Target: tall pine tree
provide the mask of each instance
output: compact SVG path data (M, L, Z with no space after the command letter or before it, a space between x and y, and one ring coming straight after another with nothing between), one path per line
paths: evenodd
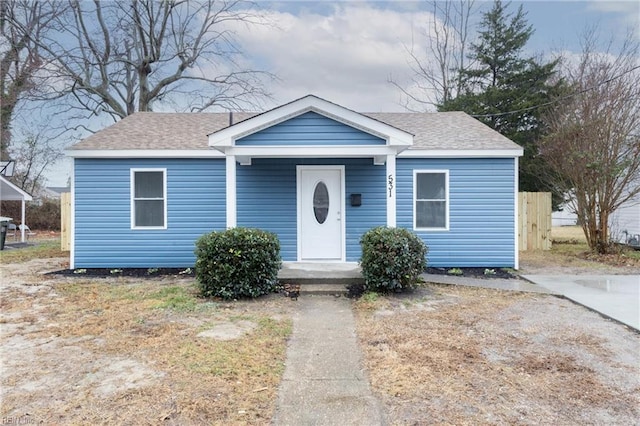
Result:
M552 191L552 186L543 178L546 174L541 171L549 166L539 154L538 143L543 133L542 117L544 110L536 106L544 104L563 90L563 82L555 77L558 61L542 63L534 57L524 57L524 49L534 31L526 20L526 14L520 6L515 14L507 12L508 6L497 0L490 11L484 12L477 42L472 44L469 59L475 66L469 70L461 70L460 74L464 82L463 91L455 98L439 106L440 111L461 110L477 118L524 148L524 155L520 162L519 186L521 191Z

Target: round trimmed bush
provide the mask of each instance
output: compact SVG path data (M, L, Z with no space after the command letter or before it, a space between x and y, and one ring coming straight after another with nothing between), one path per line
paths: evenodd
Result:
M236 299L246 297L257 297L274 291L277 281L277 275L281 265L280 244L276 234L258 229L237 227L218 232L214 232L201 236L196 243L196 255L195 274L202 295L206 297L212 296L227 299Z
M403 228L376 227L366 232L361 239L362 256L360 262L365 282L365 291L386 292L397 292L414 288L420 282L419 278L427 266L426 256L428 249L422 240L415 234Z

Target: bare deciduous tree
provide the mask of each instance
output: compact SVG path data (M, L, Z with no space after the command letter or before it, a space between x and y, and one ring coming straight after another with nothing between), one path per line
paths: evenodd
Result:
M36 40L40 39L52 29L53 21L61 14L64 9L63 5L57 2L26 0L1 0L0 5L0 108L0 157L4 159L8 158L8 152L11 141L11 124L19 102L35 94L41 85L36 82L36 75L45 66L45 62L40 54Z
M263 81L274 77L268 73L244 68L239 62L241 53L234 39L234 31L242 25L250 25L261 22L242 1L192 0L134 0L111 2L69 0L69 11L57 19L59 33L35 40L54 64L48 69L63 85L56 88L55 94L66 93L63 105L81 119L105 113L116 121L137 111L150 111L161 102L166 109L200 111L213 106L241 109L258 104L267 95Z
M17 138L10 151L12 157L16 162L16 167L14 175L9 179L22 189L31 194L36 194L45 186L44 175L47 169L61 157L62 153L55 143L55 139L48 135L48 129L44 128L39 130L33 129L22 137Z
M591 249L600 253L606 253L612 247L608 228L610 215L624 203L640 193L640 93L640 80L639 43L633 34L629 35L617 53L613 51L611 42L603 53L597 52L597 37L594 31L590 31L583 37L583 50L578 63L567 72L567 79L573 85L574 95L566 98L547 117L549 133L541 145L541 151L553 169L553 182L570 197L570 205L577 215Z
M430 107L436 107L456 97L464 85L461 72L470 68L467 56L467 49L470 42L470 19L476 11L475 0L446 0L430 2L431 19L426 27L425 34L420 34L426 44L424 51L418 50L414 44L407 48L408 60L413 75L407 86L390 79L390 83L398 87L406 99L405 107L410 110L424 110Z

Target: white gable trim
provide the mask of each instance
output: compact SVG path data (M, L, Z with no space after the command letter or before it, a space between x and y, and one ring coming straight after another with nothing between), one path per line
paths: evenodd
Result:
M388 146L381 145L379 146L236 146L226 149L226 154L234 156L260 158L303 158L307 157L320 158L373 158L379 156L395 155L397 151L393 148Z
M361 145L325 146L273 146L235 146L226 149L225 153L230 154L251 157L275 157L282 155L289 157L307 157L311 156L338 157L375 157L378 164L384 164L384 160L389 153L397 153L396 149L391 150L388 145L366 146ZM158 150L75 150L71 149L64 151L66 155L73 158L224 158L226 154L215 149L191 150L174 150L170 149ZM524 155L522 149L453 150L414 149L408 149L398 153L398 158L512 158Z
M413 135L405 131L312 95L309 95L248 119L209 135L209 146L214 147L222 151L229 147L234 146L236 140L277 124L310 111L312 111L388 141L386 145L407 148L413 144Z
M66 156L77 158L224 158L224 154L216 150L210 149L195 150L151 149L147 150L143 149L127 150L76 150L70 149L65 151Z
M511 158L523 156L523 148L518 148L516 149L487 149L465 150L461 149L457 150L425 149L414 149L406 150L398 154L398 158Z

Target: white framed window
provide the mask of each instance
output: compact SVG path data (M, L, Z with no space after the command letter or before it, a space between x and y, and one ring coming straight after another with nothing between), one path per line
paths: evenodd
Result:
M414 170L414 183L413 188L414 194L413 213L415 230L449 230L449 170Z
M166 185L166 169L144 168L131 169L131 229L167 229L167 208Z

